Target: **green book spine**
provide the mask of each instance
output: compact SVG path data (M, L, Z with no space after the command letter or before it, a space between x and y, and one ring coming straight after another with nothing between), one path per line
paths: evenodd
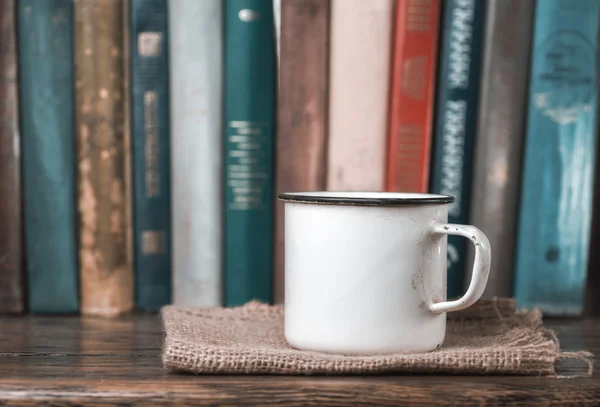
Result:
M28 283L29 310L34 313L70 313L79 311L79 302L75 181L74 84L73 2L69 0L20 0L18 4L20 117L22 142L23 190L26 259Z
M272 0L226 0L224 13L225 25L225 59L224 82L225 87L224 124L224 187L225 191L224 296L226 306L238 305L254 299L266 302L272 302L273 221L274 211L273 193L274 177L274 131L276 76L276 55Z
M171 303L171 238L169 120L168 83L169 85L167 10L166 0L132 0L131 5L131 48L132 156L134 233L135 277L135 301L138 309L157 312L164 305Z
M431 192L453 195L456 200L449 206L448 222L461 224L470 223L468 218L471 187L471 174L474 146L476 136L481 59L484 30L484 2L475 0L446 0L444 5L439 76L437 97L436 118L431 174ZM448 236L448 263L447 294L450 299L462 295L467 250L465 238L457 236Z

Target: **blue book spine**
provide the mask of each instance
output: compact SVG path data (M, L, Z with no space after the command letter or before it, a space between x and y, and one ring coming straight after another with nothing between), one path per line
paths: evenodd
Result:
M171 218L170 193L170 169L169 92L167 6L166 0L131 0L131 56L132 156L134 234L135 276L135 302L138 309L149 311L154 311L171 302Z
M28 299L30 313L71 313L79 310L75 181L74 89L73 4L71 0L19 0L17 8L18 23L20 116L22 143L23 188L26 264L28 280Z
M577 315L582 312L588 259L593 189L593 174L597 131L598 61L600 3L596 0L546 0L536 2L529 90L529 100L521 191L521 196L516 255L515 297L520 306L537 307L546 315Z
M456 200L449 206L448 219L451 223L465 224L469 222L468 218L471 187L471 175L477 127L478 100L484 30L485 2L476 0L446 0L444 4L439 75L436 106L434 143L432 162L430 188L432 192L452 195ZM447 296L452 298L462 296L467 253L467 241L463 238L455 236L448 236L448 260Z
M277 85L275 35L272 0L225 0L225 23L225 105L224 141L225 189L224 298L226 306L239 305L251 300L272 302L272 289L274 202L274 189L275 93Z

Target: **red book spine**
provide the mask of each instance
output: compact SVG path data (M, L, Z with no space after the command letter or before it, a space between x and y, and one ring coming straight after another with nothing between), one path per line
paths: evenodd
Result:
M393 67L392 74L391 97L387 175L386 180L386 190L400 192L428 192L430 157L435 90L440 6L440 0L398 0L395 19Z

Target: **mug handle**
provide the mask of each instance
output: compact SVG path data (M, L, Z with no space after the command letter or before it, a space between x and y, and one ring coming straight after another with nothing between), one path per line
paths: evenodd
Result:
M462 310L474 304L482 295L486 286L490 270L491 262L491 247L488 239L482 231L473 226L467 225L439 223L434 226L434 232L442 234L463 236L471 241L475 247L475 256L471 281L466 293L460 298L456 300L433 303L428 306L431 312L438 313Z

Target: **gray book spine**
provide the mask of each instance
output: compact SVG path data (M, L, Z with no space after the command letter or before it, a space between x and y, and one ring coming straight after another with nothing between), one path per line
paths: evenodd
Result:
M489 0L486 13L486 24L477 137L476 137L471 200L471 223L481 229L488 236L493 252L493 258L487 287L482 298L512 295L513 284L514 252L522 147L526 109L528 69L533 19L534 0ZM473 252L470 247L468 259L466 285L470 283L470 266L473 260Z
M219 306L222 301L222 178L222 84L223 70L223 3L218 0L169 0L168 5L169 27L170 66L171 184L173 259L173 303L178 305L201 306Z

